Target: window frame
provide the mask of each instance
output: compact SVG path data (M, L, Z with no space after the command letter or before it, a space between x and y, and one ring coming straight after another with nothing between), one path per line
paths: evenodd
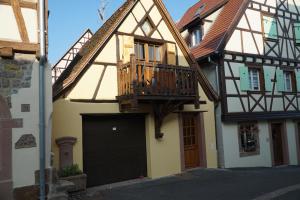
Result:
M261 15L261 23L263 35L264 40L274 41L278 41L278 36L279 38L278 31L278 19L275 15L269 14L271 13L262 12ZM266 37L266 35L264 23L264 17L269 17L274 19L276 23L276 38L268 37Z
M284 86L283 84L284 91L282 92L290 93L297 92L296 80L296 76L294 70L291 70L283 69L283 80L284 78L283 82ZM286 74L289 73L291 78L290 79L290 83L291 89L289 90L287 90L286 85Z
M141 23L140 27L145 36L150 36L154 33L155 29L155 26L153 22L150 18L146 17L143 22L144 23ZM149 33L147 34L143 28L143 27L146 22L148 22L148 25L149 23L151 29Z
M248 66L249 82L249 91L252 92L264 92L265 90L265 82L264 77L263 66L250 64L246 64L247 68ZM258 73L258 84L259 88L258 90L254 90L252 86L250 78L250 74L252 70L256 70Z
M194 28L189 30L189 47L192 48L196 47L201 43L203 36L203 27L200 25L195 27ZM198 44L196 40L197 38L195 35L195 44L193 44L193 39L194 33L197 31L199 31L199 40Z
M144 49L144 58L142 59L140 59L138 55L136 55L136 48L134 48L134 52L136 56L136 59L136 60L143 61L151 63L163 63L163 44L153 42L149 41L139 40L134 40L134 46L136 46L136 44L142 44ZM157 48L159 49L160 59L161 60L157 60L157 53L154 49L154 60L150 60L150 55L149 46L153 46L155 50Z
M295 27L297 27L295 25L296 23L299 24L299 28L300 26L300 21L294 21L292 22L293 26L293 30L294 42L296 46L300 46L300 38L298 39L298 43L297 40L296 31Z
M260 143L259 138L260 140L259 134L260 130L259 129L258 122L254 121L250 122L242 122L238 123L238 128L237 126L238 133L239 149L240 157L252 156L259 155L260 155ZM252 133L256 143L255 151L245 151L243 145L242 138L242 134L247 134L247 132L242 132L242 130L247 130L247 127L251 126L249 127L254 126L254 132ZM244 128L242 129L242 126L245 126L246 128Z

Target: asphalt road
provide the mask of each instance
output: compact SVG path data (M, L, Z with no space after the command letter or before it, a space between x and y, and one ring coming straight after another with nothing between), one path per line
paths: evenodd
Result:
M144 182L110 189L100 190L95 193L95 188L93 198L87 198L90 200L255 200L266 200L270 199L281 200L300 200L300 167L281 167L277 168L266 168L238 169L218 170L202 169L191 171L175 176L154 180Z

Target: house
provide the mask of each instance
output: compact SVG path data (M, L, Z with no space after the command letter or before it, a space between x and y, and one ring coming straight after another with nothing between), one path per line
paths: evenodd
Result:
M198 167L206 167L213 168L217 167L217 160L214 111L214 101L218 98L212 87L203 75L167 11L161 0L127 0L104 24L81 49L53 85L53 98L54 104L52 145L55 156L54 161L56 169L76 163L86 173L88 178L87 183L89 187L145 177L156 178L179 173L186 169Z
M69 65L87 41L89 41L93 34L90 29L87 29L79 38L64 55L59 60L56 64L53 65L52 70L52 83L54 84L55 82L62 73Z
M35 175L36 171L40 169L39 160L39 154L40 150L39 143L39 92L39 63L40 47L38 37L38 13L40 12L37 0L24 1L12 0L1 0L0 3L0 102L0 200L20 199L25 200L29 198L37 198L39 189L37 180ZM46 121L46 167L50 168L51 129L52 96L51 83L51 70L47 69L44 76L48 78L45 83L46 97L46 111L45 115ZM44 23L47 24L47 17ZM47 12L47 5L45 9Z
M218 158L220 167L247 167L289 165L296 165L300 163L299 138L300 112L299 108L300 76L299 69L300 45L300 1L283 0L202 0L189 9L177 25L180 31L188 43L193 54L204 73L220 96L220 100L216 108Z

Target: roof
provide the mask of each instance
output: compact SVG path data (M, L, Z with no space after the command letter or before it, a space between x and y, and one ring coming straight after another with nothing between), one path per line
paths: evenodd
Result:
M55 99L75 81L85 69L85 66L89 64L90 59L94 56L110 37L117 26L122 20L126 15L129 10L134 6L135 2L134 0L126 0L124 4L114 13L92 37L81 49L80 51L73 60L68 67L62 74L58 79L53 86L53 98Z
M207 16L213 12L218 9L225 4L229 0L200 0L200 1L189 8L181 19L177 24L177 28L181 31L187 26L191 23L197 19L201 19Z
M108 19L105 23L82 48L73 60L67 69L66 69L53 86L53 99L55 100L61 96L69 88L76 83L82 75L98 52L103 48L114 32L129 13L133 7L138 1L136 0L126 0L124 4ZM182 37L171 17L161 0L153 0L163 17L168 27L171 31L179 46L182 50L188 61L191 66L197 65L196 61ZM213 101L218 99L218 95L203 74L199 67L196 67L198 72L198 79L201 86L209 99Z
M93 34L91 30L89 29L87 29L79 38L67 51L57 62L52 68L52 79L53 83L57 80L60 75L69 65L86 42L88 42L90 38L91 38Z
M203 39L199 46L191 49L192 52L196 59L200 59L201 58L206 57L214 53L219 53L224 48L226 44L233 32L239 21L249 4L249 0L229 0L224 6L222 10L217 18L214 22L210 29Z

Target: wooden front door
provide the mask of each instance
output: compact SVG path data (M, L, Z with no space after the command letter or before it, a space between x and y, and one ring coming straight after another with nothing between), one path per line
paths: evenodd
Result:
M273 155L274 165L276 166L285 164L284 163L284 155L283 132L283 124L281 123L273 123L271 126L272 131L271 129L273 147Z
M142 115L133 115L127 114L125 115L90 116L89 115L83 116L83 164L84 171L87 175L87 186L90 187L119 182L148 176L147 175L146 139L145 128L145 117Z
M197 120L198 118L198 114L190 113L185 113L182 115L183 135L184 152L185 168L194 168L200 166L199 145L199 130Z

